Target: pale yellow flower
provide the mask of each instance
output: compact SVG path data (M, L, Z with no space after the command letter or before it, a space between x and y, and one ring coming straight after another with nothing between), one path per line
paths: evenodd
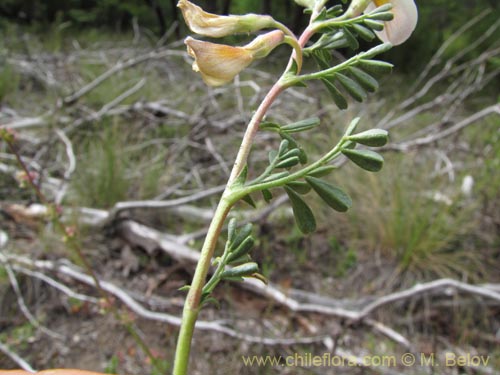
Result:
M195 33L206 36L215 38L222 37L239 33L245 33L257 31L266 28L273 28L277 26L277 22L272 17L265 15L248 14L239 16L239 15L222 16L213 14L206 12L200 7L186 0L180 0L177 5L181 10L186 23L191 30Z
M242 47L236 47L208 42L199 40L189 37L185 41L189 55L195 58L193 65L193 70L200 72L205 83L211 86L219 86L231 82L235 76L251 64L254 60L266 57L274 48L284 42L284 34L281 30L276 30L265 34L261 35L256 38L250 43Z
M398 45L403 43L409 38L416 27L418 19L418 12L414 0L374 0L366 7L366 13L378 7L387 3L391 3L393 7L391 11L394 16L393 20L385 22L384 29L381 31L376 32L377 36L384 42L389 42L394 45Z

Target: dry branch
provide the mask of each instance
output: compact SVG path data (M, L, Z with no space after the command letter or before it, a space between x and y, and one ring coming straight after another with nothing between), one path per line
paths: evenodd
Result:
M160 59L172 56L179 56L183 57L187 55L184 52L166 49L156 51L152 51L146 54L129 59L125 61L116 63L114 66L99 76L91 82L87 84L72 94L64 98L63 101L64 105L69 105L74 104L77 100L97 87L111 77L122 70L130 68L152 59Z
M2 352L13 361L20 367L25 370L30 372L35 373L36 371L28 362L16 353L13 351L7 346L1 342L0 343L0 351Z
M459 132L468 126L473 124L480 120L493 114L500 115L500 104L487 107L452 126L439 132L430 134L424 137L414 139L404 142L391 144L383 148L384 150L407 151L413 148L425 146L436 142Z
M266 345L289 345L302 344L321 343L327 336L306 337L289 339L277 338L272 338L261 336L255 336L237 331L224 325L224 322L214 321L197 321L196 328L200 330L206 330L224 334L234 338L253 343L260 343ZM180 318L170 314L148 310L129 295L126 291L112 283L104 280L99 280L101 288L111 294L121 301L125 306L140 317L150 320L163 322L175 326L179 326L181 322ZM33 260L23 257L12 255L6 255L7 261L25 266L18 269L22 272L24 267L35 268L39 270L52 271L66 276L90 286L95 286L93 279L68 262L64 264L49 261ZM17 266L13 264L13 269ZM73 292L73 296L77 295Z

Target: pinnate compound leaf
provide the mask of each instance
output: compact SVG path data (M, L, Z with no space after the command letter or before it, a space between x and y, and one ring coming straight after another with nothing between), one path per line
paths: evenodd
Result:
M371 172L376 172L382 169L384 161L383 157L379 154L370 150L360 150L342 149L342 153L353 162L361 168Z
M316 221L313 214L311 209L299 195L295 191L288 187L284 186L284 188L290 199L293 211L294 217L298 227L302 233L306 234L310 234L316 230Z
M348 210L352 205L352 201L350 197L343 191L339 188L328 183L320 179L312 177L305 177L306 181L313 189L322 199L326 203L335 210L340 212L344 212Z

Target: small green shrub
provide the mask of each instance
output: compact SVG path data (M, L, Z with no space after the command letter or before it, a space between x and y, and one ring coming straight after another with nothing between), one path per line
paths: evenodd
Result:
M383 178L367 175L350 178L351 184L350 190L359 192L352 213L352 219L358 234L355 238L363 238L366 242L356 244L360 247L384 254L390 259L395 259L401 272L408 271L424 275L445 276L469 275L480 270L480 257L465 239L475 226L474 205L460 195L459 187L430 176L429 169L425 164L417 162L415 155L406 155L403 160L390 160L392 167L382 171Z
M76 200L79 205L86 205L91 207L108 208L112 206L117 202L126 199L129 187L129 183L126 176L126 162L124 158L123 147L123 136L119 131L119 126L107 127L102 133L101 137L92 139L85 145L73 183L73 188L76 193Z

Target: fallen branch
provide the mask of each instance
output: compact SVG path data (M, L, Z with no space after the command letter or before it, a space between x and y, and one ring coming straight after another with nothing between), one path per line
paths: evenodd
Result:
M384 150L405 151L415 148L428 145L443 139L460 131L466 127L484 118L493 114L500 115L500 104L496 104L488 107L472 115L452 126L444 130L434 134L430 134L427 136L415 139L405 142L391 144L383 148Z
M172 50L159 50L157 51L152 51L146 54L126 60L126 61L117 63L111 68L99 76L91 82L82 87L71 95L65 97L62 102L65 105L70 105L76 102L80 98L97 87L115 74L125 69L127 69L152 59L159 59L171 56L178 56L183 57L186 55L184 52Z
M234 338L253 343L258 343L266 345L289 345L302 344L321 343L327 336L320 336L288 339L278 338L273 338L249 335L228 327L224 325L224 322L214 321L197 321L196 328L200 330L206 330L224 334ZM112 283L107 281L99 280L101 288L114 296L118 299L133 312L139 316L146 319L163 322L175 326L180 326L181 320L179 317L170 314L159 312L155 312L147 309L139 303L121 288ZM73 265L60 264L50 261L33 260L23 257L12 255L7 256L9 261L29 267L33 267L40 270L48 270L57 272L90 286L94 287L95 285L93 278L85 274Z
M16 353L10 349L6 345L1 342L0 343L0 351L2 352L13 361L20 367L25 370L30 372L35 373L36 371L30 364Z
M17 299L17 303L22 313L29 322L33 326L38 329L45 334L53 338L60 340L64 337L41 325L40 323L33 315L29 310L25 302L15 275L14 272L7 261L4 255L0 251L0 262L5 269L10 283L13 290L15 294Z

